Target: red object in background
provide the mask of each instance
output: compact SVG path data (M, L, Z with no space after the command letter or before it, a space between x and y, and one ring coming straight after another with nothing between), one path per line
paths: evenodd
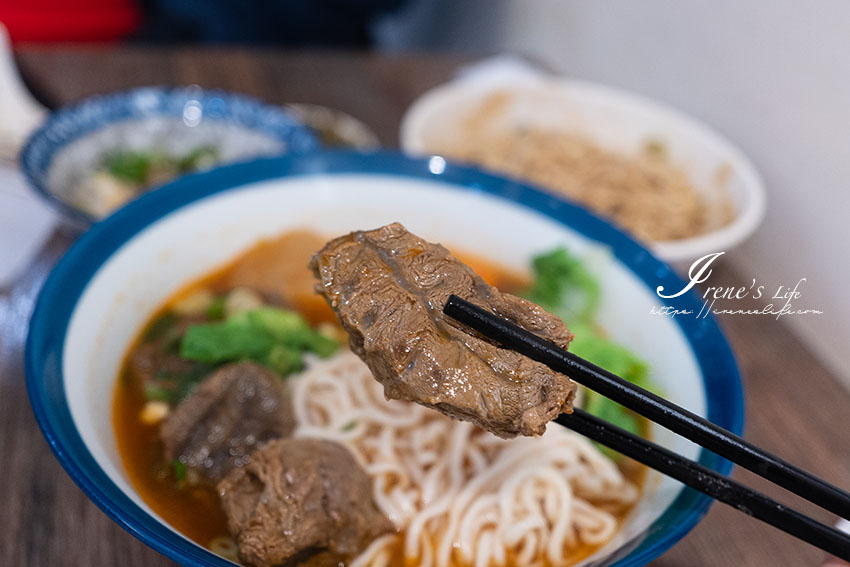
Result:
M93 42L117 40L125 37L138 29L142 20L141 11L133 0L0 0L0 20L8 30L12 42Z

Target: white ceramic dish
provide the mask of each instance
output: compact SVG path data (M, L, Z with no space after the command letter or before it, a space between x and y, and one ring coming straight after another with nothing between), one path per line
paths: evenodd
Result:
M526 75L520 80L505 81L460 79L431 90L413 103L403 119L400 135L403 150L414 155L426 155L462 139L464 119L477 109L486 97L497 91L511 94L505 111L491 118L501 123L543 127L584 135L604 147L627 153L639 152L648 142L660 141L671 160L685 170L708 203L712 203L719 199L728 199L734 210L734 219L731 223L701 235L679 240L653 243L649 246L657 256L669 262L691 261L711 252L729 251L749 236L761 223L765 207L765 193L762 180L750 161L726 139L706 126L671 108L631 93L584 81Z
M654 292L655 285L681 286L681 280L636 243L585 211L527 187L471 169L446 164L439 158L418 161L393 154L367 155L342 153L284 157L231 166L185 178L142 197L95 226L76 243L46 282L31 324L27 350L28 387L36 416L63 466L81 487L114 519L145 542L184 565L229 565L226 561L191 542L164 523L137 494L120 460L111 419L111 406L120 365L128 346L154 311L182 285L212 271L259 240L297 227L334 235L400 220L416 233L524 271L532 255L563 243L580 255L592 254L608 258L595 264L605 285L599 321L615 339L637 351L651 364L654 379L671 400L740 433L743 408L740 380L729 347L712 319L675 319L648 315L661 302ZM705 512L710 500L652 473L642 498L622 531L584 565L642 566L685 534ZM657 427L652 434L658 442L721 472L728 472L728 463ZM681 307L696 307L698 299L685 294Z

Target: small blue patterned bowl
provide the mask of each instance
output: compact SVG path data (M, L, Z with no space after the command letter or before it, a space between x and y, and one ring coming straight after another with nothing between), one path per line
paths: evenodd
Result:
M21 167L34 190L83 229L103 216L85 205L96 199L91 178L101 166L104 154L118 150L156 150L166 155L181 156L201 146L212 146L217 151L217 164L238 162L262 156L313 151L321 146L310 129L288 111L247 96L193 86L180 88L148 87L93 97L53 113L25 144L21 154Z

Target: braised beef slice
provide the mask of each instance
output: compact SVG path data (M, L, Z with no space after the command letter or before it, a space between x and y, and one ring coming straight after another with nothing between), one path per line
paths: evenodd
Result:
M270 370L256 363L240 362L223 367L207 378L173 410L160 426L160 437L164 445L166 459L170 462L178 459L189 468L198 472L202 481L217 482L233 469L245 464L253 451L267 441L289 435L295 426L289 398L284 392L281 382Z
M321 567L348 563L367 547L376 537L393 530L393 526L374 504L368 476L343 446L331 441L307 439L279 439L271 442L255 453L248 464L230 473L217 487L231 534L237 542L240 558L247 566L264 567L298 565Z
M318 280L316 288L326 299L349 334L351 349L360 356L383 385L387 398L413 401L436 409L453 418L470 421L501 437L543 434L547 423L561 413L571 411L576 386L568 377L524 356L498 346L475 334L441 312L450 294L457 295L565 348L573 338L560 318L519 297L504 293L487 283L441 245L428 243L396 223L375 230L354 232L333 240L313 256L310 264Z

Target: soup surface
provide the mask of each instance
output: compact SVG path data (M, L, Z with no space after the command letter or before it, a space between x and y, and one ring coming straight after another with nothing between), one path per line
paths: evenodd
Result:
M256 301L297 312L312 326L344 343L345 337L333 313L322 298L314 293L314 277L307 267L310 256L328 239L305 231L292 231L271 240L260 242L230 263L197 281L190 283L169 299L153 317L127 353L115 391L113 417L118 447L129 478L143 500L169 524L195 542L232 559L236 558L235 543L229 538L227 521L215 488L207 483L197 482L180 462L166 460L160 434L161 419L204 377L213 371L215 364L197 362L186 364L178 362L179 372L172 368L186 324L201 324L223 319L229 310L250 309ZM488 282L504 291L513 292L529 287L530 275L513 272L485 259L454 252ZM404 537L395 537L385 545L383 558L375 563L419 565L419 560L403 548ZM569 565L589 555L604 542L591 544L578 540L569 546L559 564ZM629 486L640 488L644 473L643 467L627 461L618 461L618 467ZM630 509L632 498L627 502L604 502L599 505L621 523ZM302 420L311 422L299 426L322 427L322 409L300 408ZM490 451L489 434L475 430L469 433L470 444L482 447L481 452ZM308 364L305 381L299 382L298 395L311 396L309 382L312 371ZM371 436L387 433L374 427L350 443L369 443ZM499 562L505 567L519 566L522 558L508 555ZM426 410L419 427L437 427L432 421L432 410ZM379 385L363 374L364 390ZM428 553L435 554L439 545L437 534ZM343 346L335 357L351 356ZM452 563L465 566L465 561L456 557ZM551 560L537 563L551 566ZM537 438L523 440L532 444Z

